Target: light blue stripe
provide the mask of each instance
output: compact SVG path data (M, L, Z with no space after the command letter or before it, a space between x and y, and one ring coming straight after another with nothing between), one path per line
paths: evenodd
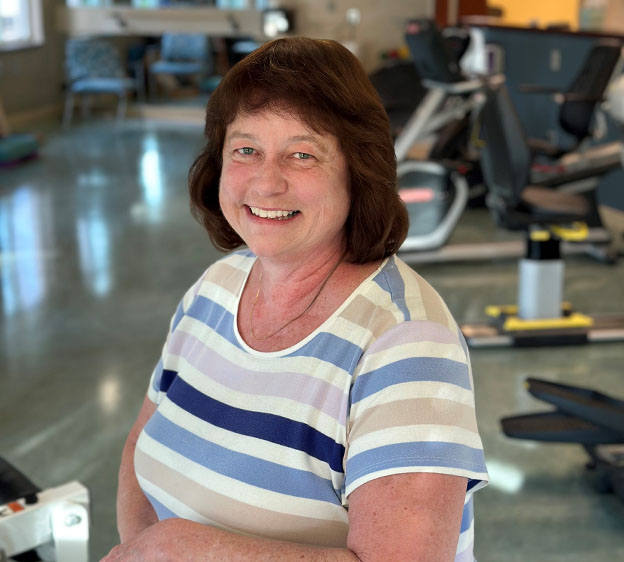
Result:
M173 318L171 328L171 333L175 330L183 316L184 316L183 301L179 303Z
M233 325L234 317L230 312L212 300L202 296L197 296L187 311L187 315L203 323L211 328L237 348L242 349L234 333Z
M405 303L405 284L396 264L394 255L388 261L380 273L374 277L374 280L380 288L389 293L390 293L393 303L403 314L405 321L411 321L411 314Z
M406 467L438 466L478 472L486 472L483 451L459 444L440 442L409 442L383 446L360 453L351 458L347 462L346 478L348 486L357 479L363 476L388 469Z
M152 505L157 515L159 520L162 520L170 518L175 518L180 517L165 506L151 495L147 493L143 490L143 492L146 497Z
M291 357L298 356L313 357L332 364L348 373L352 373L356 367L361 357L363 352L361 348L349 341L327 332L321 332L305 345L288 355Z
M474 516L473 509L473 499L471 495L468 501L465 503L462 515L462 519L461 524L460 533L463 533L469 529L472 522Z
M347 340L326 332L321 332L309 342L289 355L290 357L301 356L318 358L350 373L354 370L363 353L361 348ZM230 343L240 349L243 349L235 335L233 328L234 318L231 313L215 302L202 296L198 296L188 310L187 315L205 324L213 329Z
M422 357L413 357L397 361L361 375L357 378L351 393L351 402L354 404L390 386L404 383L428 381L449 383L466 389L471 390L468 365L444 358Z
M158 442L196 463L213 471L260 488L292 496L324 501L335 504L340 503L339 497L330 480L322 478L310 472L287 467L228 449L199 437L174 424L157 411L145 426L146 433Z

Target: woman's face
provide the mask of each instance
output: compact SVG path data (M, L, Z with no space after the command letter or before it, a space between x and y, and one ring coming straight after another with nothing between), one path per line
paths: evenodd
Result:
M223 163L220 181L220 203L222 211L228 222L257 256L266 258L296 260L307 260L315 256L342 250L344 227L350 208L347 165L336 138L330 134L320 134L310 130L300 119L287 114L267 110L254 114L240 114L228 127L223 149Z

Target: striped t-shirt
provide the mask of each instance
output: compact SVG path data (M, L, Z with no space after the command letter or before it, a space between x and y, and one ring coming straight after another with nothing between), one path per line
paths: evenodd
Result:
M135 467L139 484L161 518L182 517L238 533L315 545L345 547L348 530L348 495L360 485L384 475L413 472L433 472L464 476L468 483L456 561L473 561L473 522L472 493L487 482L486 466L475 417L473 386L466 345L452 316L438 294L408 266L394 256L384 261L318 329L297 344L277 352L257 352L244 343L237 330L237 313L241 293L256 257L249 252L235 252L211 266L185 295L172 320L162 357L153 373L147 395L158 407L143 429L136 446Z

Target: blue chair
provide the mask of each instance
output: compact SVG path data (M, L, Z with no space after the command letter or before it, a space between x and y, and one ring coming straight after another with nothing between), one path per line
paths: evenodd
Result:
M82 100L83 114L87 116L90 95L107 93L117 96L117 115L118 121L124 117L126 110L128 93L137 89L135 81L126 76L117 51L113 45L102 40L96 39L76 38L67 40L65 51L65 63L68 82L63 121L65 127L69 126L73 115L75 96L80 95Z
M198 78L211 74L213 70L213 53L208 36L197 34L176 34L166 33L161 37L160 58L149 66L149 75L148 86L151 97L155 92L155 75L168 75L187 79Z

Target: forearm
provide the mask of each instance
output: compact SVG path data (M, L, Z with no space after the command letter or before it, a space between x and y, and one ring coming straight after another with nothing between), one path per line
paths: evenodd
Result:
M123 544L115 548L102 562L138 562L146 559L155 562L185 562L189 560L205 562L337 562L360 562L360 558L347 549L319 547L245 536L187 520L176 518L161 521L147 529L129 544Z
M128 439L124 447L119 473L119 478L117 498L117 523L120 539L122 543L130 541L147 528L158 521L155 511L139 486L134 469L134 453L135 443L134 439Z
M275 562L300 561L313 562L358 562L358 558L354 553L346 549L330 548L324 548L281 541L270 540L240 535L230 532L183 520L178 520L178 525L187 530L189 540L182 542L188 546L188 552L181 554L178 560L201 560L207 562L249 562L268 561Z

